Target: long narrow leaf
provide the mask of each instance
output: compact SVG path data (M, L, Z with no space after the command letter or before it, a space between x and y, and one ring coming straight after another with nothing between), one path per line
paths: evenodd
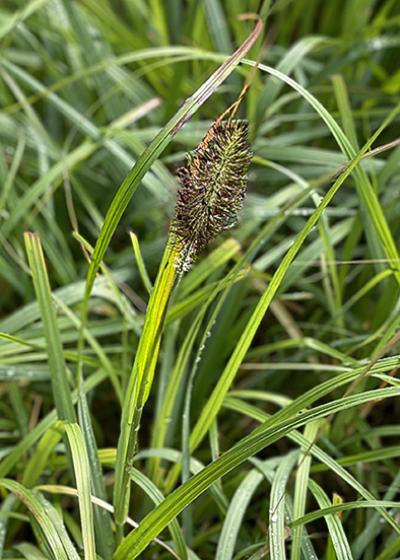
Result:
M51 373L53 395L56 406L58 416L60 420L75 421L75 413L71 397L71 391L67 375L66 365L64 361L62 344L57 322L56 312L52 300L51 291L41 244L40 239L37 235L30 233L25 233L25 244L34 285L43 322L43 327L47 344L48 360Z
M82 531L82 536L84 548L85 560L96 560L96 554L92 506L91 499L91 484L90 467L86 451L85 442L81 431L77 423L65 423L65 430L70 444L74 469L78 492Z

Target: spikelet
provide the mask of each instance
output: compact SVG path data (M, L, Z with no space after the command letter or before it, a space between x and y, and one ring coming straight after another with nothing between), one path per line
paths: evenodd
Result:
M187 165L177 171L181 186L177 194L177 199L172 229L181 248L177 268L182 272L188 269L195 258L216 236L236 223L238 213L242 206L247 187L247 175L252 156L248 140L248 121L229 119L225 121L219 119L215 122L194 152L188 155Z

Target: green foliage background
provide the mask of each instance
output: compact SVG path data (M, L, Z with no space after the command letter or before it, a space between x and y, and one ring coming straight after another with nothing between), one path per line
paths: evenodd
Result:
M400 3L396 0L2 0L0 7L0 411L0 557L37 559L122 558L313 559L395 560L400 555L399 488L399 368L400 104ZM235 100L256 59L260 64L239 114L249 121L253 158L246 201L237 226L218 238L175 287L165 320L154 381L139 430L139 451L130 470L132 493L124 536L115 528L111 509L122 405L143 326L147 302L164 250L178 186L175 172L216 118ZM196 98L186 123L178 131L173 127L188 110L184 103L249 35L255 23L237 18L242 13L259 13L265 25L262 34L241 63L206 100ZM95 263L87 270L95 246Z

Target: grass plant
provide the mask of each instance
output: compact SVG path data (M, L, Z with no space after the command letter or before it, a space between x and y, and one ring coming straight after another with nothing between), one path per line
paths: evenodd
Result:
M396 0L164 0L3 0L0 6L0 403L0 559L67 560L199 559L247 560L396 560L400 554L399 490L400 245L400 68L400 6Z

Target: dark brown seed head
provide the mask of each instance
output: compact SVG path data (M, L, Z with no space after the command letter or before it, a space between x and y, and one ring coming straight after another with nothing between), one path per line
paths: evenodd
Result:
M215 122L193 154L188 155L187 166L178 170L178 176L182 187L178 190L175 214L172 227L182 248L180 261L177 265L183 270L187 269L203 248L221 232L233 226L236 222L238 213L242 206L247 186L247 173L252 159L248 139L248 122L243 120Z

